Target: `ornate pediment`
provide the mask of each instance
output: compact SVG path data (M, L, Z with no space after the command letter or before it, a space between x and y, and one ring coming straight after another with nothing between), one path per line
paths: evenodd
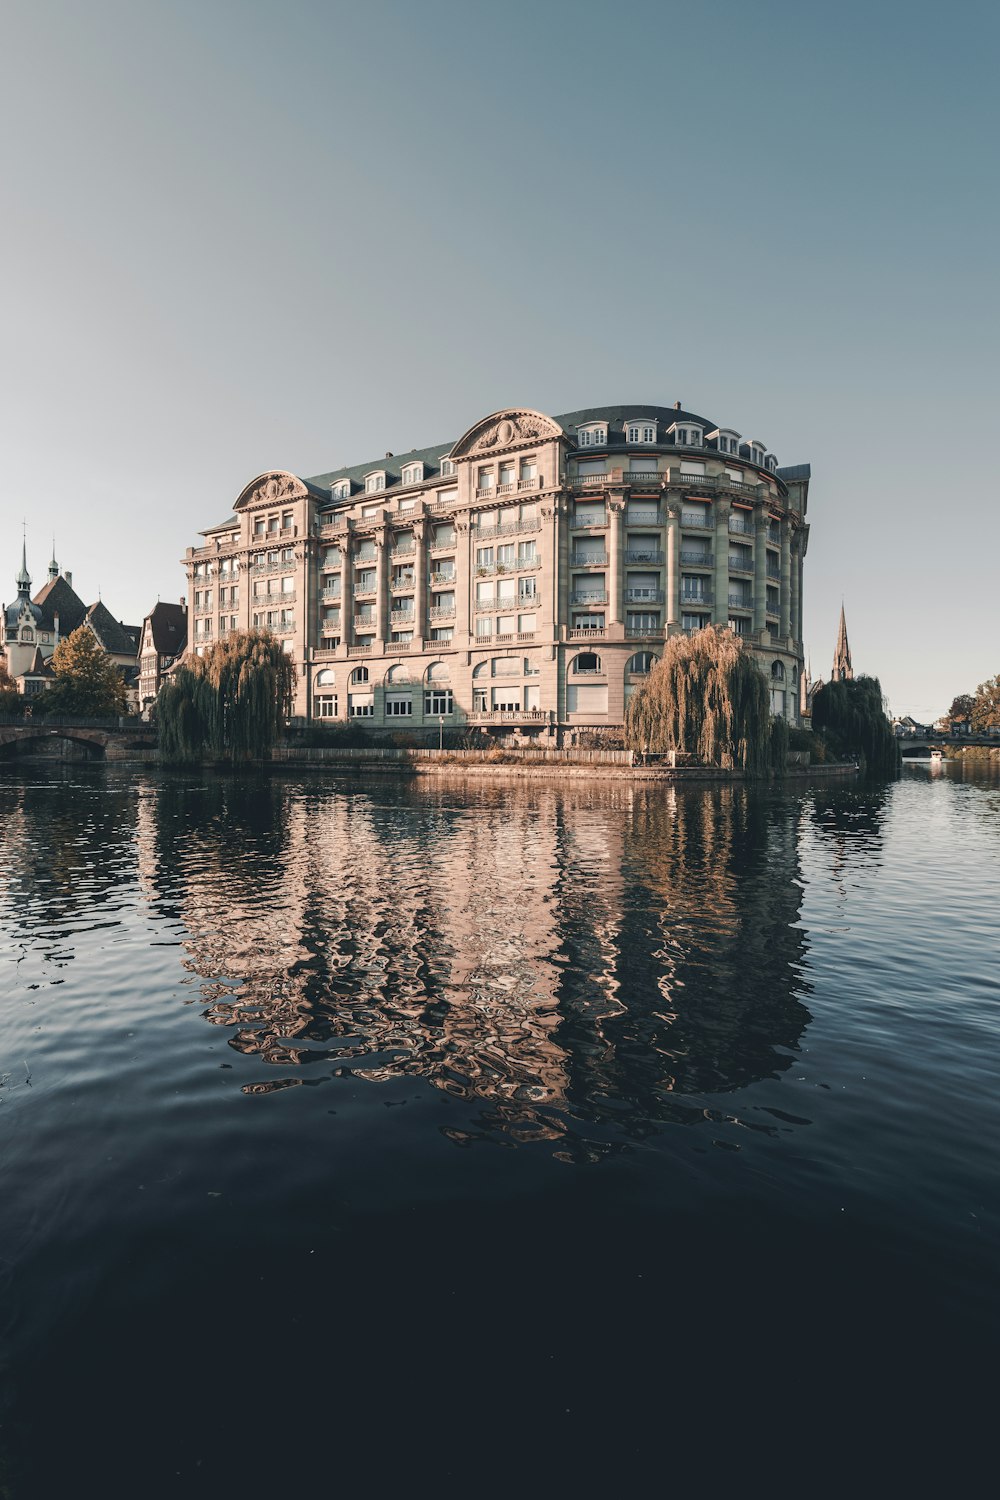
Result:
M451 457L487 456L507 450L529 445L541 439L548 439L562 436L563 432L557 423L540 412L527 409L511 409L495 413L475 424L453 447Z
M259 476L250 482L241 493L234 506L235 511L276 504L305 497L308 492L304 482L288 471L270 471Z

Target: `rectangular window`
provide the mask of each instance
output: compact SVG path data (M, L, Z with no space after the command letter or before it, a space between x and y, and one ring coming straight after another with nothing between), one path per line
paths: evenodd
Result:
M494 711L509 712L515 712L520 711L521 706L519 689L512 686L505 686L491 689L491 705Z
M443 716L452 714L454 705L453 700L453 692L449 689L433 689L425 693L424 708L425 714L429 716Z
M538 591L537 580L532 577L519 580L519 590L518 597L523 602L536 600L538 596Z
M699 630L708 623L709 617L705 615L693 613L682 613L682 628L685 630Z
M503 577L498 580L497 587L497 601L504 607L512 606L517 596L517 580L513 577Z
M475 635L479 638L488 638L492 636L493 632L493 624L492 617L483 615L477 618L475 624Z
M335 695L323 694L314 698L314 716L322 719L337 718L337 699Z
M293 524L293 516L292 512L284 512L281 517L281 526L282 530L290 530Z
M629 611L627 615L627 630L643 633L660 630L660 611Z
M478 582L476 586L476 603L481 606L492 603L493 597L493 585L492 581L487 580Z
M485 713L487 710L487 690L484 688L473 688L473 712L478 713Z
M281 580L281 584L280 588L282 594L292 594L295 590L295 579L291 576L284 576Z
M477 472L477 490L487 490L492 488L494 483L494 470L490 467L480 467Z
M497 567L513 567L515 562L516 552L515 545L512 543L498 546L496 550Z
M374 696L372 691L360 693L348 693L348 709L349 717L371 717L374 713Z
M260 537L265 534L265 522L263 518L254 520L254 535Z
M603 629L605 625L605 614L601 613L574 614L572 618L572 628L579 630L588 630Z
M376 574L375 570L362 570L357 575L356 589L357 593L372 592L376 591Z
M680 471L682 475L699 476L704 476L706 472L706 466L704 462L692 461L682 461L680 465Z
M629 501L626 510L626 523L630 526L657 526L661 519L655 502Z
M356 558L357 562L372 561L376 558L376 545L374 539L368 538L361 541L358 545L356 553Z
M518 615L518 633L533 633L536 629L536 614L525 614Z
M750 622L744 617L734 617L729 619L728 624L729 628L736 636L743 637L748 633Z
M392 643L401 644L408 644L412 642L413 638L413 634L412 630L392 630L390 639Z
M514 634L516 626L515 616L511 615L506 615L497 617L497 634Z
M494 551L492 547L480 547L476 549L476 568L492 568L494 561Z
M741 483L744 481L744 471L741 469L731 468L727 467L726 472L728 478L734 482Z
M433 627L431 631L431 639L435 641L448 642L453 639L453 627L448 626L444 627Z
M522 459L520 463L519 477L521 482L537 479L537 465L534 459Z
M405 717L412 716L412 696L408 693L386 693L384 707L386 717Z
M513 484L515 480L515 472L513 464L505 463L500 465L499 474L499 484L504 485Z
M575 505L573 519L578 526L602 526L606 524L606 513L603 501L577 501Z
M596 716L606 716L608 711L608 684L567 684L567 712L572 713L580 713Z
M537 521L537 505L533 502L525 502L520 505L519 510L519 518L522 524L529 524Z
M277 535L279 528L279 521L277 516L269 516L267 522L267 530L269 535Z
M657 473L657 462L655 458L632 458L629 462L629 475L648 475Z
M533 541L518 543L518 566L522 568L535 565L538 561L537 544Z
M458 496L458 492L457 488L441 489L436 493L435 500L438 505L445 505L457 502Z
M323 570L332 570L339 569L342 564L342 558L341 549L335 545L324 548L322 563Z

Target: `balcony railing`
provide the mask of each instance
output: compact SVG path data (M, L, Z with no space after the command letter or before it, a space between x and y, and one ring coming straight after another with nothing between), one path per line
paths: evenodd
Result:
M395 557L409 556L414 554L416 549L413 540L405 543L398 543L392 546L390 550L390 556Z
M570 517L569 525L571 530L588 529L605 529L608 524L607 512L605 510L601 515L593 518L575 515Z
M429 611L429 616L431 620L446 620L455 618L456 610L454 605L439 605L437 606L432 606Z
M376 619L372 616L354 616L354 626L355 630L366 631L374 631L376 626Z
M754 569L753 560L738 557L734 555L730 554L728 560L730 572L749 574L753 575Z
M490 538L500 536L539 531L541 527L541 521L536 518L521 520L515 519L488 526L477 526L473 528L472 534L475 540Z
M598 566L607 566L609 560L606 552L600 552L585 556L576 555L571 557L571 566L575 568L581 567Z
M662 626L643 628L627 626L625 632L626 638L641 638L658 640L663 639L664 633Z
M369 643L355 645L349 645L347 649L347 653L349 657L363 656L371 654L373 650L373 646Z
M416 617L413 610L393 610L390 614L390 622L393 626L408 625L414 625Z
M660 528L666 525L666 513L661 511L657 511L639 516L626 513L626 524L630 527L644 527L648 526Z
M452 532L449 537L448 535L432 538L429 543L429 549L431 553L454 549L456 545L456 533Z
M753 526L751 522L743 519L743 518L730 515L728 525L729 533L738 534L753 535Z
M214 608L212 604L203 605L195 606L194 612L195 616L199 617L207 615L214 614Z
M570 628L567 632L567 639L572 641L581 640L604 639L606 632L604 626L596 626L587 628L577 627Z
M715 526L713 518L707 514L703 515L690 512L684 512L681 518L681 530L694 529L711 529Z
M415 586L415 576L412 572L395 575L391 580L391 591L398 592L412 591Z
M496 495L506 495L514 492L516 487L514 480L499 484L496 489Z
M518 492L524 492L537 489L542 487L543 481L541 476L537 476L530 478L523 478L518 480L517 486Z
M467 722L474 724L489 723L512 723L521 722L542 723L550 721L548 711L537 709L494 709L483 711L472 711L467 716Z
M780 582L780 570L768 567L765 574L766 580L778 583Z
M451 584L455 582L457 576L455 570L447 571L437 570L431 572L430 577L431 586L437 586Z
M326 586L320 590L320 598L324 600L340 599L341 595L341 588L339 584L336 588Z
M608 594L606 590L575 590L570 593L570 604L575 605L602 605L608 603Z
M730 593L728 596L728 603L731 608L738 608L750 611L753 608L752 597L741 594L736 594Z
M640 587L638 588L626 588L625 593L626 603L662 603L664 599L664 592L656 588Z
M366 585L364 586L355 586L354 593L357 599L375 598L378 589L373 585Z
M709 568L713 567L713 553L698 551L691 551L682 549L680 553L680 560L682 565L696 567Z
M630 548L625 551L624 556L625 562L629 564L643 564L651 566L663 566L665 562L665 556L660 550L639 550Z
M682 592L681 597L682 604L686 605L709 606L712 604L713 596L711 592Z

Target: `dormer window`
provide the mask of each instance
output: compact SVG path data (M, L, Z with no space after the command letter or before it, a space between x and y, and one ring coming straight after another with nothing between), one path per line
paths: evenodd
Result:
M656 443L656 426L654 422L640 421L630 421L625 424L626 437L628 444L649 443Z
M605 447L607 443L607 426L603 423L592 423L578 428L577 439L579 447L596 446Z
M703 443L703 436L704 430L700 425L680 424L675 423L668 431L672 433L675 445L689 447L701 447Z
M365 493L369 494L384 491L386 486L386 476L385 471L376 471L365 476Z
M331 494L334 499L345 499L350 497L350 482L347 480L341 480L334 483L331 488Z
M738 455L740 445L741 435L733 429L717 429L707 435L707 441L714 441L719 452L725 454Z
M440 464L440 476L445 477L452 476L455 472L455 462L449 458L443 458Z
M766 457L766 466L770 472L777 472L778 461L775 455L769 453Z
M754 464L763 467L765 450L763 444L751 439L747 445L748 449L749 461Z
M424 467L423 462L405 465L402 470L402 483L408 485L422 483L424 476Z

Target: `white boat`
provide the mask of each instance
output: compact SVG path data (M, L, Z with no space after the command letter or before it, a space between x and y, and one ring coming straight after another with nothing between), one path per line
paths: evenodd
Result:
M930 753L930 758L932 763L941 763L944 758L943 752L939 749L932 749Z

